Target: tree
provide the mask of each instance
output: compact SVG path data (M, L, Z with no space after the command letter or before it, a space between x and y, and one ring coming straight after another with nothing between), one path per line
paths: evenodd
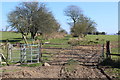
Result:
M27 44L26 37L27 33L28 35L28 28L29 26L25 17L26 15L23 9L22 11L20 8L16 7L16 10L11 12L8 16L8 21L10 25L12 28L13 29L14 29L21 33L23 38L24 38L24 39Z
M101 35L106 35L106 33L105 32L101 32Z
M120 35L120 29L117 34Z
M95 25L97 24L89 18L85 16L84 16L82 13L76 23L76 26L73 26L71 29L73 35L81 37L86 37L84 36L91 32L95 32L96 30Z
M70 23L69 23L71 27L72 25L71 32L73 36L85 37L83 36L87 35L87 33L91 32L96 31L96 27L95 29L96 23L89 18L83 15L82 11L79 7L75 6L71 5L73 6L68 6L66 10L65 8L65 15L69 17L70 17L70 19L74 22Z
M61 29L60 27L59 32L63 33L68 34L66 30L62 28Z
M31 35L31 38L34 39L37 32L40 31L42 32L40 33L49 33L53 31L57 31L55 30L59 29L58 23L57 22L51 12L49 11L48 10L44 4L40 4L37 2L24 2L19 5L21 6L17 6L16 9L9 14L8 20L11 26L12 27L16 29L17 30L22 33L22 35L28 34L30 31Z
M72 5L70 6L69 6L64 10L66 11L64 11L66 16L71 17L69 18L73 21L73 25L74 27L76 23L79 18L81 13L82 13L82 11L79 7ZM69 24L71 24L70 22Z

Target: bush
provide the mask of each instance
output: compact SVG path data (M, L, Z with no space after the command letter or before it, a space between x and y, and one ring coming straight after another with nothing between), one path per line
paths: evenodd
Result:
M79 43L80 41L76 39L72 39L68 41L68 45L69 44L73 46L79 45Z
M82 45L94 45L100 43L97 41L95 41L83 39L82 38L80 39L71 39L68 41L68 45L69 44L73 46Z

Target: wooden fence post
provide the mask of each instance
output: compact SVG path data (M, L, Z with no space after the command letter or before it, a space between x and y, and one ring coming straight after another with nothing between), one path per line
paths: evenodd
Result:
M13 45L12 44L8 44L8 51L9 55L8 53L9 58L8 58L11 62L12 54L12 50L13 46L12 48Z
M104 60L104 43L102 46L102 57Z
M106 41L106 58L111 58L110 55L110 41Z
M2 63L2 54L0 52L0 67Z
M20 63L22 63L22 44L20 42Z
M43 60L41 58L42 56L42 51L41 53L42 46L42 42L40 41L38 42L39 46L39 62Z

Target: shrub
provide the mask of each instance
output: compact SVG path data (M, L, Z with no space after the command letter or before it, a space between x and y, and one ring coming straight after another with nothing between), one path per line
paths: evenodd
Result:
M69 44L73 46L79 45L79 40L75 39L72 39L68 41L68 45Z

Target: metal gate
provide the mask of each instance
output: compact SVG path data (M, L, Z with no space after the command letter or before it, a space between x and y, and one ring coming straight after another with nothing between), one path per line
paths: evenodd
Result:
M22 44L21 47L21 57L20 62L23 63L32 63L36 62L39 63L40 59L40 46L38 45L30 44L26 45L28 44Z
M8 48L9 52L8 50L9 54L8 52L9 56L8 54L9 57L8 60L12 62L28 63L37 63L35 62L39 63L40 59L40 46L39 45L29 44L11 44L13 45L9 45Z

